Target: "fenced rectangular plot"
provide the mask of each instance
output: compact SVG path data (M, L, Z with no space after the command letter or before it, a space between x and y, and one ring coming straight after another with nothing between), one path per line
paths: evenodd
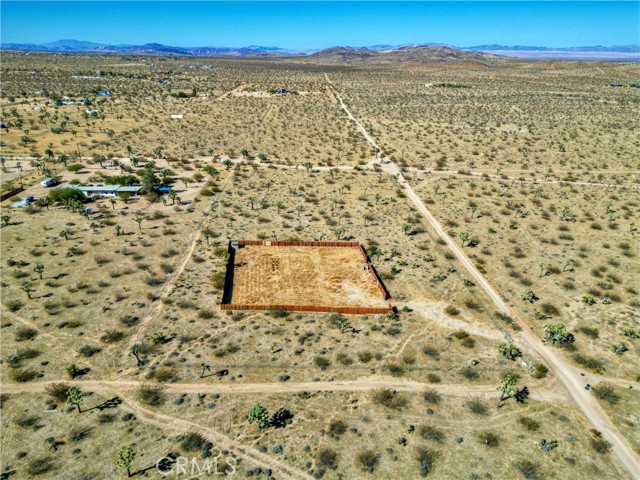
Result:
M385 313L390 310L387 291L380 281L361 246L355 242L294 242L240 241L232 251L232 258L229 263L222 309L255 310L280 309L294 311L319 311L349 313Z

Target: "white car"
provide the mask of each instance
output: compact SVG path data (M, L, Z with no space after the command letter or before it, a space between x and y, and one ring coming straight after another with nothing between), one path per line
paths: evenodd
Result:
M56 183L56 181L52 178L45 178L41 183L42 187L43 187L47 188L55 185Z

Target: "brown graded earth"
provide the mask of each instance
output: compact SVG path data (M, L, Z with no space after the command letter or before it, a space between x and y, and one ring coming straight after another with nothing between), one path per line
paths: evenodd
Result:
M369 272L364 269L365 264L357 248L341 247L288 247L266 246L244 246L237 250L235 262L232 300L233 304L276 305L354 306L381 307L387 306Z

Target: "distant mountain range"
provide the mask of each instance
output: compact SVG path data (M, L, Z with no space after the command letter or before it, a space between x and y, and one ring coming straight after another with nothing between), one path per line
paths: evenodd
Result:
M106 54L110 53L158 55L207 56L309 56L314 58L340 62L375 61L387 61L456 60L478 60L490 58L497 55L511 57L539 59L640 61L640 45L571 47L551 48L547 47L525 46L485 45L467 47L456 47L435 43L396 45L376 45L364 47L333 47L326 49L292 49L251 45L246 47L178 47L152 43L141 45L113 45L74 40L61 40L42 44L18 43L1 43L0 49L5 50L42 52Z

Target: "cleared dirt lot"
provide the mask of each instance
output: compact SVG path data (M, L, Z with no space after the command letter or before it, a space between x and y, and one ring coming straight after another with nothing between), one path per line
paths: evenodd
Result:
M232 303L239 304L264 304L338 306L387 306L356 248L342 247L290 247L268 246L244 246L237 250L235 261Z

